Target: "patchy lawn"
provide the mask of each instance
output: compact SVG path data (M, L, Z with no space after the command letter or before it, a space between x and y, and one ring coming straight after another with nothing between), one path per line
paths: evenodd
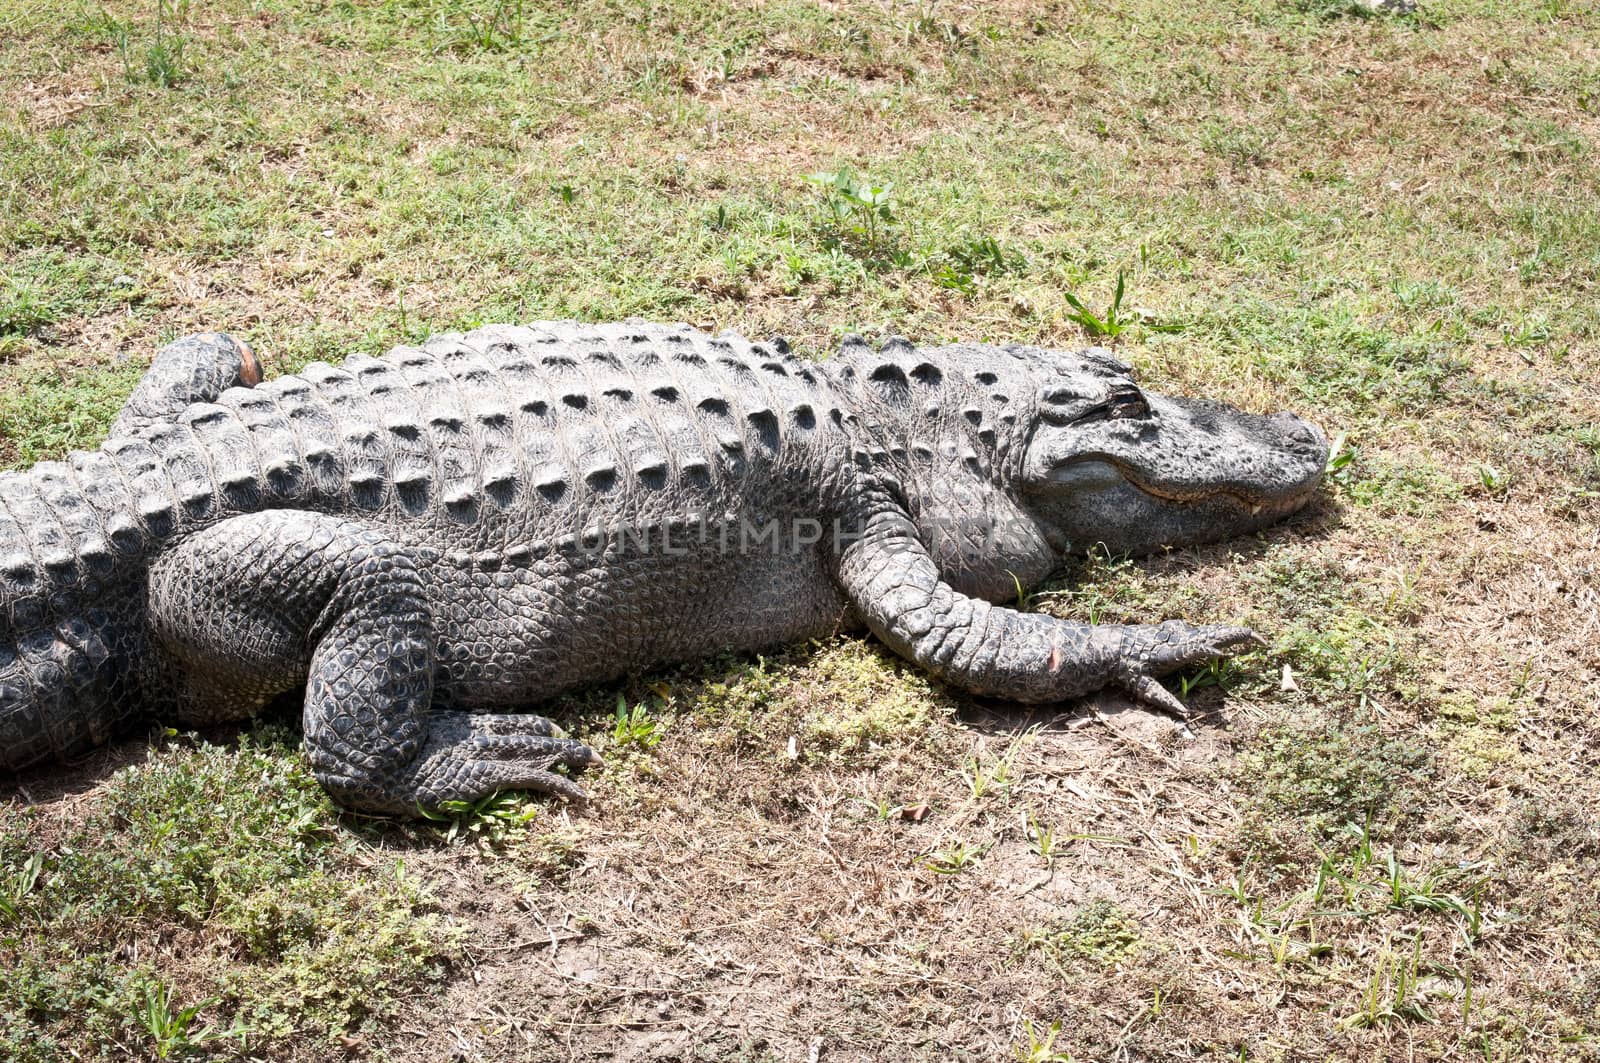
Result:
M786 337L820 357L846 332L1083 345L1102 324L1153 386L1308 414L1342 439L1319 513L1254 539L1142 561L1075 560L1034 607L1108 621L1245 620L1270 638L1270 651L1189 679L1190 728L1108 698L1035 715L945 691L869 643L845 640L648 676L557 707L608 759L585 810L499 800L456 822L401 826L339 815L304 772L291 707L245 733L140 736L76 765L9 782L0 833L0 1054L8 1058L983 1060L1600 1060L1600 383L1600 12L1576 0L1426 0L1418 14L1370 16L1354 0L930 3L675 0L538 5L520 0L90 0L58 5L0 0L0 464L20 465L96 443L153 350L183 332L223 328L252 340L277 371L494 319L652 317ZM890 186L887 215L840 192Z

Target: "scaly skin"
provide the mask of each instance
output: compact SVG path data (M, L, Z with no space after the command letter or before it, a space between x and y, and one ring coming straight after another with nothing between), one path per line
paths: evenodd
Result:
M402 815L512 787L577 797L577 786L554 768L592 764L593 752L522 709L571 688L719 651L757 649L862 626L955 687L1024 702L1055 702L1115 684L1144 700L1182 712L1158 676L1253 644L1247 629L1180 624L1095 628L1001 606L1051 570L1064 552L1096 543L1137 550L1239 535L1296 510L1312 495L1327 454L1320 432L1287 415L1261 419L1222 407L1144 395L1110 354L964 345L922 351L899 339L874 352L856 339L821 365L731 335L713 338L681 326L544 324L488 328L264 383L250 349L218 334L187 338L161 352L103 448L0 479L0 770L73 755L152 714L197 724L247 717L276 694L305 687L305 744L312 770L337 799L354 808Z

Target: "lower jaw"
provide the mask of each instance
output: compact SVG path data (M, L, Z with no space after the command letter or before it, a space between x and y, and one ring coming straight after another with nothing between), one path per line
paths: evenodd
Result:
M1151 545L1198 545L1250 535L1288 519L1305 508L1312 499L1310 494L1249 504L1232 496L1227 497L1227 505L1218 505L1220 498L1200 499L1190 503L1195 508L1186 518L1175 515L1170 524L1158 514L1152 514L1150 523ZM1164 507L1175 506L1168 500L1150 495Z
M1160 503L1197 506L1218 501L1228 501L1237 507L1243 517L1253 518L1258 516L1266 520L1277 519L1291 515L1308 505L1313 496L1312 492L1281 498L1258 501L1252 501L1230 493L1221 493L1213 495L1187 496L1163 493L1132 481L1127 481L1137 490Z
M1271 520L1278 520L1286 518L1306 508L1314 497L1310 493L1283 499L1278 499L1258 504L1252 510L1252 515L1260 515Z

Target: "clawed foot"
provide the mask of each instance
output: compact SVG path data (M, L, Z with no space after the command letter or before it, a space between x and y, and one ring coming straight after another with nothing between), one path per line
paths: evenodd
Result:
M1115 681L1136 699L1171 713L1181 719L1188 716L1188 707L1158 681L1158 677L1216 659L1230 657L1264 647L1265 640L1248 628L1219 625L1196 626L1177 621L1170 621L1157 626L1128 628L1124 633L1120 668Z
M600 765L603 761L587 744L557 736L559 730L547 718L531 715L445 712L430 714L428 742L395 786L396 796L410 808L434 810L448 802L472 802L500 790L527 790L583 802L586 794L574 781L552 769L560 765L573 770Z

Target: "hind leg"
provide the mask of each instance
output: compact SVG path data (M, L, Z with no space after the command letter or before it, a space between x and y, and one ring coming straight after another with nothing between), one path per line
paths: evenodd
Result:
M157 563L152 572L149 609L151 627L165 653L189 719L246 714L275 694L305 683L305 751L315 775L337 800L353 808L408 816L453 801L472 801L501 789L527 789L581 799L581 789L553 769L557 764L577 769L598 761L587 745L553 736L553 724L539 717L430 711L434 691L436 636L422 581L406 551L367 526L318 514L278 511L233 518L196 536Z

